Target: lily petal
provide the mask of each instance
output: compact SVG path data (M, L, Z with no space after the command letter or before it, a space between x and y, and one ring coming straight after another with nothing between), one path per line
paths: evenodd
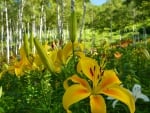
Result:
M19 76L23 74L23 70L21 66L20 68L15 68L15 72L16 76Z
M23 73L23 67L24 63L22 59L21 61L15 63L14 68L14 69L16 76L22 75Z
M91 95L90 98L91 112L92 113L106 113L106 106L104 98L100 95Z
M72 42L69 42L64 46L63 51L65 55L70 55L72 52L72 46L73 48L72 44L73 46Z
M70 112L69 107L70 106L75 103L80 101L81 100L86 98L91 94L88 89L87 89L81 85L80 84L77 84L70 86L66 91L63 96L63 106L66 111Z
M100 90L109 86L109 85L116 84L121 84L121 82L114 71L112 70L105 70L103 75L102 78L102 79L98 87L98 91L102 91Z
M57 61L60 65L61 64L63 63L62 59L63 55L63 50L61 48L59 51L58 49L57 56Z
M73 46L72 42L69 42L64 46L63 51L63 59L62 57L63 64L67 63L67 59L69 58L72 53L72 50Z
M75 52L76 55L81 58L85 57L85 54L82 52Z
M107 97L108 100L114 100L112 104L112 106L114 109L117 103L119 101L111 97Z
M134 113L135 111L135 105L134 98L130 92L126 89L118 85L114 84L115 85L110 85L110 86L102 90L102 94L104 94L108 96L112 97L119 100L127 105L130 111L130 113Z
M112 106L114 109L116 105L118 101L118 100L114 100L116 101L113 101Z
M68 63L69 59L71 58L72 52L72 42L69 42L66 44L65 45L63 48L64 49L59 49L57 54L57 58L59 63L64 65Z
M135 98L135 102L137 99L142 99L146 102L149 102L150 101L148 97L149 96L144 95L141 91L142 87L141 89L141 85L137 84L134 84L133 88L132 89L132 93Z
M49 52L49 59L52 59L54 66L54 72L60 73L61 71L61 64L59 59L58 58L60 57L57 57L58 53L58 51L56 50L52 50L54 51Z
M74 83L78 83L89 90L90 92L91 88L89 84L86 80L81 78L76 75L74 75L68 78L68 79L64 81L64 85L63 83L65 89L67 89L69 87L68 82L68 80L72 80Z
M93 76L95 75L93 69L94 71L94 66L95 68L99 67L96 61L95 60L88 57L84 57L83 59L82 57L77 65L77 70L80 74L82 72L91 80L93 80ZM90 72L93 71L92 73Z
M150 98L149 100L148 96L145 95L141 93L141 94L136 96L135 98L137 99L135 100L139 99L143 99L143 101L148 102L150 101Z

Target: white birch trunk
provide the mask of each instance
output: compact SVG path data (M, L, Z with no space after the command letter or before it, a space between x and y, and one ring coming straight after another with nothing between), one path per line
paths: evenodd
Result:
M10 50L9 47L10 49L9 45L10 47L9 42L10 44L9 39L9 30L8 21L8 17L7 6L6 6L5 7L5 11L6 25L6 55L7 59L6 57L8 65L9 63L10 58L9 60L10 56ZM6 5L6 2L5 4Z
M64 0L61 0L61 16L60 19L61 19L60 23L61 21L60 26L60 35L61 43L63 43L63 34L64 36L63 29L63 22L64 16L63 18L64 14ZM62 45L61 44L61 46L62 46Z
M35 37L36 35L36 28L35 19L35 15L33 13L32 19L33 20L32 23L32 36ZM35 53L35 45L32 50L33 53ZM32 9L33 11L34 13L35 8L34 5Z
M32 32L34 38L36 35L36 30L35 19L35 15L33 16L32 27Z
M84 27L85 19L86 9L86 5L85 0L83 0L83 11L82 20L80 28L79 37L78 41L81 42L82 38L82 35Z
M4 43L3 45L4 36L3 32L4 32L3 19L3 12L1 10L1 20L2 18L1 23L2 23L1 28L1 54L3 57L4 53Z
M46 34L46 38L45 36L46 40L48 38L47 34L47 30L46 21L46 13L44 11L44 16L43 21L44 33Z
M19 24L18 26L18 21L16 24L17 28L16 26L16 35L17 33L16 37L17 35L15 42L15 55L18 55L18 43L19 45L18 36L18 32L19 34L18 28Z
M19 49L21 47L22 43L22 37L23 23L22 21L23 17L23 8L25 1L23 0L21 0L21 2L19 6L19 15L18 13L19 17Z
M32 20L32 34L34 38L36 35L36 28L35 19L35 15L33 14L32 18L31 16ZM34 5L32 9L33 11L33 13L35 9Z
M60 36L61 30L60 32L61 25L60 12L59 0L56 0L57 4L57 35L59 39L60 37Z
M19 27L18 32L19 30L18 34L19 32L19 48L21 48L22 42L22 30L21 26L22 22L22 18L21 14L22 16L21 11L19 7L19 18L18 16L19 20Z
M10 52L10 56L12 56L12 51L13 47L12 49L13 45L12 34L12 30L11 26L10 26L9 27L9 42L10 42L9 46ZM11 25L11 21L10 19L9 25L10 25Z
M40 27L39 36L41 42L42 40L42 35L43 23L43 15L44 9L43 11L44 7L42 3L41 7L41 11L40 20Z

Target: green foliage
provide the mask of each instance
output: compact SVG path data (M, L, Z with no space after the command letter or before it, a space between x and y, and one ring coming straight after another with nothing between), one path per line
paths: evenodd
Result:
M85 47L89 49L85 51L87 55L97 59L99 63L104 62L106 69L115 69L124 86L125 87L131 90L132 86L136 83L140 84L142 87L142 92L150 97L150 77L149 79L150 71L150 61L149 57L150 49L150 40L145 40L149 37L148 35L144 37L143 29L145 27L146 33L150 34L150 14L149 16L150 5L149 0L126 0L123 2L120 0L109 0L101 6L94 6L86 0L87 4L87 12L85 18L85 26L86 30L84 32L83 42ZM0 80L0 84L3 88L3 92L0 101L0 113L65 113L62 104L62 95L64 94L63 81L74 73L76 66L76 57L75 59L71 59L68 65L63 67L62 72L58 74L50 74L46 69L41 71L37 70L26 73L19 78L9 73L5 73L3 77ZM23 10L23 20L24 24L29 23L31 27L32 22L35 21L38 29L40 20L39 15L41 15L40 8L43 0L27 0L24 5ZM43 4L44 6L44 11L46 14L46 26L51 29L55 29L57 25L57 15L56 11L57 5L55 0L44 0ZM72 41L73 43L76 37L77 26L76 24L81 22L82 4L82 0L76 0L76 17L74 13L71 13L71 27L69 28ZM21 2L16 2L12 0L7 0L8 14L9 18L11 21L10 27L14 30L17 28L16 23L18 20L18 8ZM89 100L86 99L69 108L75 113L90 113ZM127 113L129 112L126 106L120 102L119 102L114 110L112 107L112 101L105 100L108 105L107 109L108 113ZM150 102L144 102L141 100L136 101L136 113L149 113L150 109ZM63 22L65 31L68 27L68 23L70 16L70 0L64 0L65 5L64 7ZM121 47L122 42L124 39L119 40L121 35L123 39L124 38L131 39L135 33L142 37L142 35L145 39L141 40L141 42L133 40L127 47ZM31 33L28 46L28 38L24 37L25 42L26 54L30 55L28 49L33 49L33 35ZM0 11L3 12L3 21L1 17L0 27L3 23L5 28L4 4L3 1L0 1ZM4 67L4 61L1 55L0 62L0 71L2 71ZM113 56L116 51L120 52L123 55L118 59ZM18 33L14 34L13 40L17 40ZM45 63L47 65L51 68L51 64L47 64L48 58L46 58ZM133 26L137 26L134 32L133 30ZM53 40L51 36L49 40ZM5 41L4 46L6 47ZM43 53L42 49L40 52ZM45 57L45 54L42 55ZM103 58L105 59L103 62Z
M3 87L4 96L2 96L2 100L0 103L1 107L3 108L6 113L10 113L15 112L15 113L19 112L26 113L26 112L31 113L39 113L43 112L46 113L50 112L51 100L51 98L53 90L50 83L51 79L51 75L47 72L40 72L36 71L38 72L33 72L30 74L27 73L26 75L19 78L10 74L6 73L1 80L1 84Z
M35 70L25 74L19 78L14 75L7 73L0 79L0 84L3 88L2 96L0 99L0 109L1 113L13 113L11 112L20 113L42 113L40 112L47 113L65 113L62 104L62 95L64 94L63 81L68 77L75 73L76 64L77 59L71 59L67 66L64 66L61 73L57 74L51 74L46 70L41 71ZM149 78L150 72L149 68L150 66L150 61L147 57L147 54L142 53L145 48L149 54L150 50L150 44L148 40L147 45L142 42L136 42L136 45L129 44L127 47L122 47L117 45L117 44L110 48L111 43L105 40L103 42L101 39L101 43L96 43L95 47L96 47L98 54L91 54L89 51L88 55L96 59L100 62L102 62L102 58L106 57L105 58L105 69L115 69L124 86L130 90L132 90L133 85L136 83L140 84L142 87L142 92L150 97L150 92L149 88L150 86L150 82ZM118 102L115 108L112 108L112 101L108 100L105 98L107 106L107 113L120 113L122 112L129 113L127 106L126 106L120 102ZM85 99L74 105L70 109L75 113L81 112L85 113L89 113L90 111L89 103L89 99ZM136 103L136 113L149 113L149 107L150 103L139 99ZM123 54L119 59L114 57L114 53L117 51ZM145 108L143 111L143 106Z

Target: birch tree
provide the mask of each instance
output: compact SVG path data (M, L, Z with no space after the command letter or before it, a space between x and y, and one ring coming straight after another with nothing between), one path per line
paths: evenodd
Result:
M78 41L81 42L82 38L82 34L84 27L85 20L86 10L86 5L85 0L83 0L83 4L82 8L83 6L83 11L81 23L79 35Z
M7 2L5 0L5 10L4 8L5 13L6 27L6 56L7 62L9 65L10 55L10 50L9 45L10 47L9 43L10 44L9 40L10 40L9 36L9 32L8 19L8 15L7 6Z
M1 47L0 45L1 49L1 54L3 57L4 53L4 46L3 42L4 38L4 28L3 21L4 23L3 18L3 13L4 13L2 9L1 12L1 45L0 43Z
M64 20L63 22L64 18L64 0L61 0L61 15L60 20L61 18L61 22L60 25L61 23L60 28L60 39L61 43L62 43L64 39L63 35L64 36L63 32L64 26L63 28L64 24Z
M40 42L42 40L42 36L43 28L43 22L44 10L44 5L42 0L41 3L41 7L40 20L40 25L39 34Z
M60 32L60 22L61 24L60 15L60 11L59 0L56 0L57 6L57 33L59 38Z
M21 0L19 3L18 17L19 23L19 48L20 48L22 44L22 40L23 34L22 36L23 26L23 10L25 2L25 0Z

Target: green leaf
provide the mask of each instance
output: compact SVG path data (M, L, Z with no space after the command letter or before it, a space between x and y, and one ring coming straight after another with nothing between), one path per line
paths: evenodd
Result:
M0 109L0 113L4 113L4 110L1 106Z

